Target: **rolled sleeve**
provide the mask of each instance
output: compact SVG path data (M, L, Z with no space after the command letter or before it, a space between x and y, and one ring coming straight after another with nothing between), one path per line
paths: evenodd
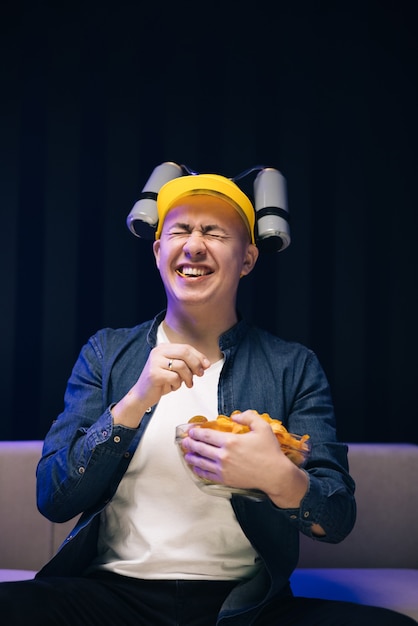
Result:
M356 507L353 492L338 480L319 478L308 473L309 481L307 492L302 500L299 508L282 510L290 522L296 526L303 534L328 543L337 543L343 540L351 531L354 525L356 516ZM312 530L313 523L321 526L325 532L325 536L313 535Z

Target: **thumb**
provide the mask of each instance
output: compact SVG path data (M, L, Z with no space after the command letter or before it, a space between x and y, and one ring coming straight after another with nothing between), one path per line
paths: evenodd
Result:
M239 424L244 425L250 428L250 430L256 430L258 426L265 422L257 411L249 409L243 412L235 412L230 415L231 419Z

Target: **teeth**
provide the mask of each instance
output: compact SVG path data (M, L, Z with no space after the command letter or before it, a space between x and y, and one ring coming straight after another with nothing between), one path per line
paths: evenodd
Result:
M191 267L183 267L180 273L185 276L202 276L206 274L205 270L201 268Z

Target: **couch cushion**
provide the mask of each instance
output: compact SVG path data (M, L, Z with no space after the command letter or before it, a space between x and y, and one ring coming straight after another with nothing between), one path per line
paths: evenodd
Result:
M406 569L387 569L383 568L375 569L311 569L297 569L292 575L291 582L293 593L297 596L311 597L349 601L389 608L410 616L418 621L418 570Z
M42 441L22 441L18 442L0 442L0 504L1 518L0 523L1 541L0 568L37 569L50 557L51 549L51 523L37 511L36 500L36 465L41 455Z
M32 570L3 569L0 569L0 582L9 582L26 580L33 579L35 576L36 572Z
M301 550L299 567L330 567L409 568L418 569L418 526L416 522L418 515L418 481L410 478L418 475L418 446L411 444L401 444L358 443L349 445L349 461L350 471L356 483L357 519L354 529L344 541L336 545L315 541L301 535Z

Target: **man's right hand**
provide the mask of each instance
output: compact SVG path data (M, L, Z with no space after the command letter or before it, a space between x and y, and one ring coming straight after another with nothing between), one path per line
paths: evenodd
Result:
M202 376L210 364L206 356L188 344L163 343L151 350L149 357L136 383L129 391L111 410L114 424L121 424L127 427L134 428L138 427L147 409L157 403L163 395L176 390L184 383L190 389L193 385L193 376Z

